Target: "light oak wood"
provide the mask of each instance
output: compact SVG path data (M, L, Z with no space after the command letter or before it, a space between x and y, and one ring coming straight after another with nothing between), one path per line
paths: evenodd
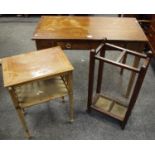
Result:
M24 116L23 110L19 105L18 99L17 98L13 87L9 87L8 90L11 97L13 101L13 103L18 115L21 122L24 130L25 130L25 134L28 139L31 138L31 135L26 122Z
M4 86L6 87L36 80L41 78L53 76L66 72L73 70L73 66L71 64L68 60L64 53L61 49L60 47L53 47L55 48L51 48L42 50L35 52L30 52L15 56L9 57L2 59L2 66L3 74Z
M21 107L23 108L27 108L34 105L41 103L46 102L53 99L68 95L68 92L66 87L64 83L60 77L56 77L47 80L37 81L25 84L24 84L20 86L15 87L16 94Z
M109 17L92 17L72 16L42 16L40 20L36 29L33 36L33 39L84 39L88 40L95 39L102 39L106 37L108 40L131 41L147 41L147 39L140 26L139 25L138 21L134 18L129 18Z
M50 100L57 98L62 98L64 101L64 96L68 95L70 104L69 108L69 112L70 122L73 122L74 116L73 88L72 79L73 66L71 64L60 47L56 47L33 52L30 52L23 54L2 59L2 66L3 74L4 86L7 87L14 104L16 110L18 114L23 127L27 138L31 137L29 130L24 117L24 109L39 104L44 103Z

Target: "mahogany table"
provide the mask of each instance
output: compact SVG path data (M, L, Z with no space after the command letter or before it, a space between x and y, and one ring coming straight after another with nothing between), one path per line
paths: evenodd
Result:
M131 18L109 17L92 17L86 16L88 17L76 16L42 16L36 28L32 38L36 43L37 49L42 49L50 47L59 45L64 49L89 49L96 48L101 42L102 38L107 38L108 42L136 51L141 52L148 41L148 40L138 22L135 18ZM128 97L134 81L135 77L135 72L134 74L132 71L128 89L126 95ZM139 58L135 57L133 64L134 67L137 67L139 64Z

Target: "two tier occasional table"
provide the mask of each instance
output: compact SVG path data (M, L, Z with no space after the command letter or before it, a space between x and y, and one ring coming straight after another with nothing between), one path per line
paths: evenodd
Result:
M24 113L25 108L28 108L35 105L46 102L53 99L61 97L62 98L67 95L69 96L70 106L70 121L73 122L73 98L72 77L73 67L69 61L60 47L53 47L55 48L50 48L38 51L25 53L15 56L7 57L2 59L2 65L4 85L8 90L10 94L14 104L16 110L18 114L22 124L27 137L30 138L30 133L27 125L25 120Z

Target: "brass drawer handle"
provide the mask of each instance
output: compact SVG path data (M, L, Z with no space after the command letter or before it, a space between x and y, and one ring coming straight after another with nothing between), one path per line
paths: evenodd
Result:
M71 44L70 43L66 43L66 45L65 45L67 49L70 49L71 48Z

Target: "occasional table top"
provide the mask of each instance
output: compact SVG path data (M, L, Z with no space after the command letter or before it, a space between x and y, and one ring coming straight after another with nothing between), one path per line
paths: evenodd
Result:
M37 80L48 77L56 75L73 70L73 67L66 56L63 51L60 47L55 47L51 48L38 51L32 52L30 52L14 56L8 57L2 59L2 66L3 74L4 86L6 87L24 83L32 81Z
M135 18L131 18L109 17L95 17L69 16L42 16L37 26L33 36L33 39L79 39L83 40L94 39L102 39L106 37L108 40L117 41L134 41L147 42L148 40L138 22Z

